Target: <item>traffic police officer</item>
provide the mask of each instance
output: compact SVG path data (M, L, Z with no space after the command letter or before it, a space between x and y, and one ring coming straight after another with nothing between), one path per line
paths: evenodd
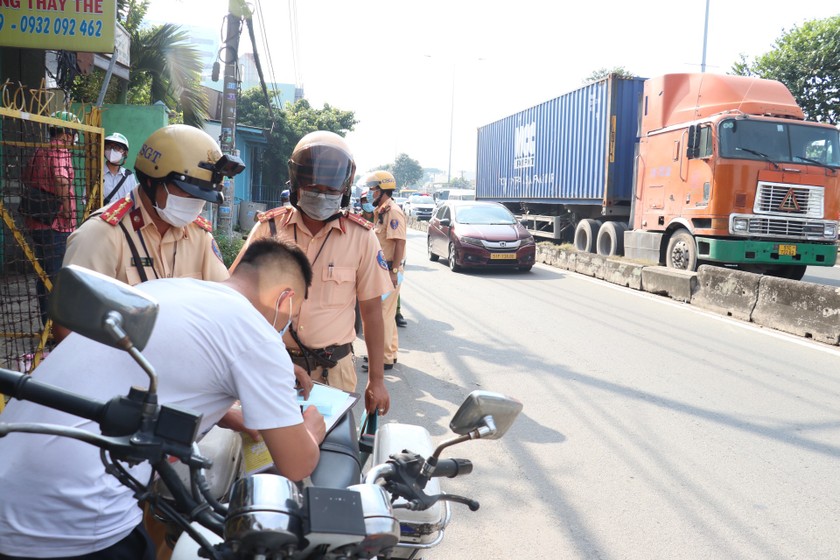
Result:
M158 278L188 277L217 281L230 277L211 233L213 227L207 220L199 216L206 202L219 203L223 200L222 179L240 173L245 167L238 158L222 154L216 142L206 133L194 127L183 125L170 125L151 133L138 154L134 165L139 185L126 196L96 212L69 237L63 265L80 265L132 285Z
M392 290L382 304L384 331L384 368L389 369L397 362L398 342L398 332L395 318L402 279L406 240L406 218L404 213L391 198L396 187L396 182L391 172L380 170L371 173L365 178L364 183L373 198L374 212L374 230L382 248L389 270Z
M331 132L317 131L304 136L296 146L289 161L290 197L291 207L279 207L259 215L240 255L254 239L271 236L295 242L309 257L314 277L308 296L285 339L294 362L308 369L313 380L348 391L355 391L357 382L352 345L355 338L355 303L358 298L364 327L364 336L371 365L365 395L366 411L387 414L391 401L384 383L383 352L382 295L390 291L386 263L371 225L358 215L342 212L341 208L348 205L355 172L355 162L345 139ZM238 264L238 256L231 269Z

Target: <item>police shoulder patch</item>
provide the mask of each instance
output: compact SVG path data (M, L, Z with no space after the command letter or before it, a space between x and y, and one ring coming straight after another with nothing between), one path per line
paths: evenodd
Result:
M399 220L395 219L391 219L389 223L391 229L396 230L399 226Z
M210 221L200 215L193 223L197 225L204 230L212 233L212 225Z
M212 242L212 249L214 253L218 258L220 261L224 263L224 261L223 256L217 243L215 239L213 239Z
M109 225L116 226L131 209L133 205L131 198L128 196L113 203L104 210L101 215L102 220L109 224Z
M380 267L384 270L389 270L389 268L387 262L381 249L378 252L377 257L377 261Z
M373 224L361 216L357 214L351 213L347 213L346 218L352 222L369 230L373 228Z
M293 208L282 206L268 211L259 213L257 216L257 221L264 223L269 221L277 217L281 217L287 215Z

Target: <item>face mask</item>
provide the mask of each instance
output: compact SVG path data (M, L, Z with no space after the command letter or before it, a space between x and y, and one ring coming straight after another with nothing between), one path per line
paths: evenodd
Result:
M289 298L289 316L286 324L282 330L278 331L278 332L282 337L288 329L291 323L292 311L292 301L293 299L291 295ZM279 312L280 299L281 299L285 292L283 292L278 298L275 305L275 314L272 326L276 330L276 323Z
M204 209L205 200L189 197L180 197L171 195L165 185L164 186L167 196L165 209L154 206L158 214L165 222L175 227L183 227L194 221Z
M106 156L109 162L115 165L119 165L123 162L124 158L122 153L114 149L106 150Z
M367 202L366 202L362 204L362 209L366 212L370 213L374 211L374 207L371 203Z
M320 193L312 191L300 191L297 204L303 212L307 214L310 218L321 221L325 220L339 212L342 194L332 194Z

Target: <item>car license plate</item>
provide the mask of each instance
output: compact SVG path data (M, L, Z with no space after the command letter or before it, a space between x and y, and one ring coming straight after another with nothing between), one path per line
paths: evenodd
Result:
M490 260L516 260L516 254L510 253L491 253Z
M792 245L780 244L778 247L778 254L781 256L797 256L797 245Z

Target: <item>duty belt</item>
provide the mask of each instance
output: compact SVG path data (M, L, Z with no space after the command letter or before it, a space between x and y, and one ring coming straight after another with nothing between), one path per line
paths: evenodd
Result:
M293 362L309 370L309 364L306 358L312 358L316 365L329 369L336 366L339 361L348 355L353 351L352 342L338 345L331 345L324 348L316 349L306 348L306 351L294 348L287 348Z

